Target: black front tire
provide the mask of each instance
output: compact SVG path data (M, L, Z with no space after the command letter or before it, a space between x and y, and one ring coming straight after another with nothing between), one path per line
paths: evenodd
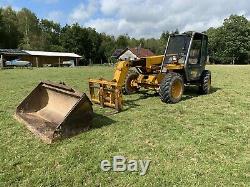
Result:
M201 76L199 90L200 94L209 94L211 90L211 72L208 70L204 70Z
M127 95L135 93L139 91L139 87L135 86L132 85L132 82L136 80L137 80L137 79L139 75L136 71L131 70L128 74L125 80L124 93L124 94L128 94Z
M159 94L162 101L166 103L173 103L171 104L178 103L181 99L183 94L184 88L184 82L182 77L180 74L172 72L169 72L162 81L160 85L160 87Z

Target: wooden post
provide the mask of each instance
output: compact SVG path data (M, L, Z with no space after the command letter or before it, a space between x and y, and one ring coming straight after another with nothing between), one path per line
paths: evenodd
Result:
M79 61L77 57L76 60L76 66L79 66Z
M39 65L39 62L38 57L34 57L36 58L36 66L38 69Z
M61 58L59 56L59 67L61 67Z
M3 55L1 55L0 62L0 68L4 67L3 66Z

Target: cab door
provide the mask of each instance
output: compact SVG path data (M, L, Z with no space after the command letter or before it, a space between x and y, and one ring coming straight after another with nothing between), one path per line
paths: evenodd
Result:
M207 36L199 33L195 33L195 36L194 34L189 54L187 65L187 69L188 79L191 81L199 80L202 73L205 68L205 64L207 59Z

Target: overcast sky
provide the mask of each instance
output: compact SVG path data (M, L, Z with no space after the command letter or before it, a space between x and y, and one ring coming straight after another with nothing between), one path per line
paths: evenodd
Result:
M99 32L105 32L116 36L120 34L127 34L130 36L138 38L145 37L147 38L152 37L158 38L162 32L167 30L172 31L179 29L180 32L190 30L203 31L211 27L218 27L224 22L222 21L231 14L243 15L250 19L250 0L0 0L0 4L3 8L9 5L18 10L24 7L28 8L35 12L39 18L45 18L59 22L63 25L78 22L80 25L94 27Z

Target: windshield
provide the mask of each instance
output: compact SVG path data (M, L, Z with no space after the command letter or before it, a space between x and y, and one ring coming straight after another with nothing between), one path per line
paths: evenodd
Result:
M191 38L189 36L183 35L174 35L176 36L171 36L169 42L166 55L173 54L179 54L186 55L188 50L188 48L190 41Z

